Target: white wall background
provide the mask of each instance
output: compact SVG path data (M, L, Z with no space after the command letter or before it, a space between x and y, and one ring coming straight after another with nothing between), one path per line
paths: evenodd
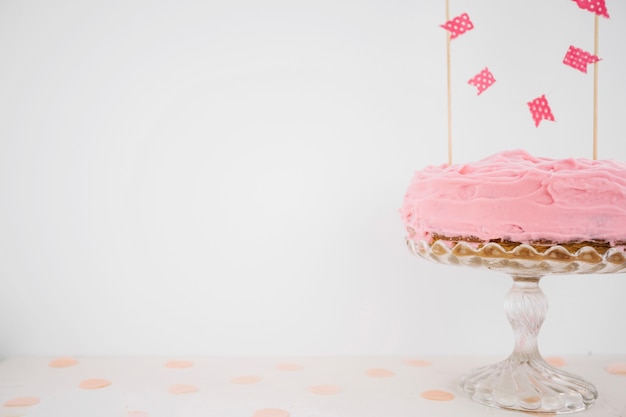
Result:
M513 336L501 306L511 281L504 274L430 264L407 253L397 209L414 170L446 161L445 45L444 0L305 0L165 1L1 0L0 17L0 356L27 354L231 354L236 355L363 354L509 354ZM452 42L454 161L471 161L504 149L521 148L548 157L591 157L591 78L560 63L569 45L593 49L593 16L570 1L451 0L451 16L468 11L477 28ZM539 342L544 354L626 353L626 275L547 277L542 285L552 305ZM626 3L606 0L612 19L600 21L600 156L626 160L624 102L626 98ZM535 128L525 102L546 93L557 120ZM479 97L466 80L488 65L497 83Z

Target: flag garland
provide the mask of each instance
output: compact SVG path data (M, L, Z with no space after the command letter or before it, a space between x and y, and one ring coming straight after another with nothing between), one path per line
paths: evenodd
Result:
M598 17L610 18L605 0L573 0L579 8L595 14L594 39L594 53L589 52L577 47L570 45L562 61L565 65L587 74L588 64L596 64L602 59L598 57ZM446 23L439 25L450 33L447 39L448 54L448 148L449 160L451 164L450 123L450 62L449 53L450 41L474 29L474 25L467 12L450 19L448 12L448 0L446 0ZM554 115L545 95L542 95L526 103L537 128L543 120L555 121ZM495 83L495 78L486 66L485 68L468 80L468 84L477 88L477 95L480 95ZM594 159L596 159L597 149L597 65L594 65Z

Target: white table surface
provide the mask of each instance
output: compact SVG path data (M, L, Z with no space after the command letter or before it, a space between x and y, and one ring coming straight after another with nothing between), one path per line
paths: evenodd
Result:
M138 357L75 357L72 366L55 367L55 358L33 357L11 357L0 362L0 417L73 417L158 417L162 416L225 417L314 417L495 416L509 417L523 414L491 408L473 402L457 389L458 377L471 368L493 363L504 358L441 356L419 357L298 357L294 358L194 357ZM626 417L626 356L555 357L550 359L559 367L582 376L594 383L599 390L599 398L591 409L575 414L581 416ZM455 395L450 401L426 400L421 394L431 390L445 391ZM87 381L95 382L101 388L89 389L80 386Z

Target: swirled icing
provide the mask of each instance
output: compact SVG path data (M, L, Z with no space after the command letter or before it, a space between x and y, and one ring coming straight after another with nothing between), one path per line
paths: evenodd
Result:
M475 163L431 166L416 172L405 195L400 212L411 239L432 241L432 235L478 239L482 242L497 239L526 243L539 241L560 242L593 241L598 240L612 243L626 241L626 163L613 160L566 159L560 160L536 157L522 150L500 152Z

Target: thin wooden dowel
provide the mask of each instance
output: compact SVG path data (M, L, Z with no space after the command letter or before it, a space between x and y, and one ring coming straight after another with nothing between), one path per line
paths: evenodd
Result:
M598 159L598 62L594 63L593 108L593 158L594 160ZM599 57L599 17L596 13L594 16L594 55Z
M451 55L450 57L451 36L449 31L446 31L446 52L447 74L447 136L448 158L448 164L451 165L452 163L452 123L451 100ZM446 0L445 5L446 22L450 21L449 4L449 0Z

